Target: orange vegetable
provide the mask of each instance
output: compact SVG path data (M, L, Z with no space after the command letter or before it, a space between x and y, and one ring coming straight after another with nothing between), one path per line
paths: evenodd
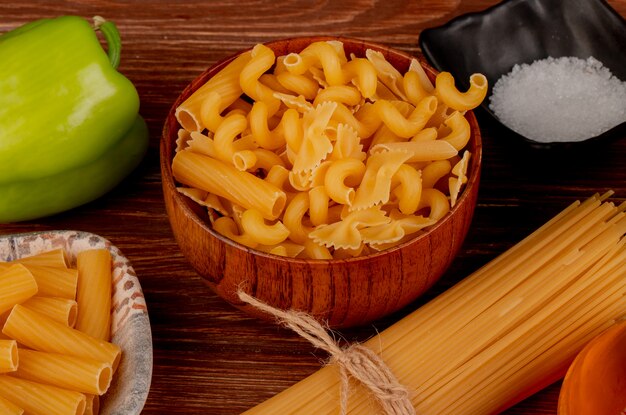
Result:
M569 368L563 382L559 398L558 409L558 415L588 415L611 414L617 415L626 413L626 321L616 324L587 344L577 356Z

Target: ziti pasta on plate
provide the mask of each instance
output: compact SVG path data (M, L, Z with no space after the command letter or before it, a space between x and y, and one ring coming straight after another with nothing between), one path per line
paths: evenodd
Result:
M128 263L111 244L96 235L71 231L11 235L0 239L0 412L37 415L96 414L107 415L117 413L139 414L147 395L151 370L151 348L137 349L135 342L150 341L149 334L137 328L148 321L140 288ZM136 360L140 351L149 367ZM125 299L127 287L133 289ZM130 328L132 340L127 337Z

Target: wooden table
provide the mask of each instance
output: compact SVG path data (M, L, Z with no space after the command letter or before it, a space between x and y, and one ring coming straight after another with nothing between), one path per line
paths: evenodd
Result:
M192 270L176 246L166 215L161 190L158 149L162 124L171 104L187 83L208 66L238 50L263 42L297 35L341 35L379 42L418 55L417 39L422 29L440 24L457 15L486 8L497 1L487 0L283 1L94 1L32 1L24 2L0 2L0 33L34 19L72 13L86 17L101 15L117 23L123 38L121 71L135 83L141 98L141 112L149 124L151 135L150 149L142 165L114 191L90 204L56 216L30 222L0 226L0 234L63 229L72 229L93 232L113 241L132 262L142 284L149 310L154 344L154 370L151 390L143 414L196 414L229 415L243 412L317 370L326 356L288 330L249 318L213 294ZM619 201L626 197L626 139L611 142L578 159L553 165L509 142L504 131L479 112L484 144L484 161L479 199L472 227L462 251L442 280L423 298L402 311L366 327L345 330L341 333L349 340L363 340L380 331L511 246L572 201L613 188ZM509 414L555 414L560 384L554 385L505 412ZM625 17L626 0L609 1Z

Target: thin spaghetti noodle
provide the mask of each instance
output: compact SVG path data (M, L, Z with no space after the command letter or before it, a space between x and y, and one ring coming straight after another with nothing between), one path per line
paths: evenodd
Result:
M419 414L490 414L500 412L562 377L574 357L587 342L616 322L626 318L626 202L619 206L606 200L613 194L609 192L571 205L519 243L442 294L364 344L381 356L401 383L409 389L412 403ZM330 364L309 377L245 413L336 414L339 407L339 373L335 364ZM362 385L354 385L348 404L348 414L373 414L381 411Z

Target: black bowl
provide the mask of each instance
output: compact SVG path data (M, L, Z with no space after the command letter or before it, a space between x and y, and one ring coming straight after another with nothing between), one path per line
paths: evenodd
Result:
M438 70L451 72L461 87L467 88L470 74L478 72L483 73L489 81L489 97L493 86L500 77L510 72L515 64L530 63L550 56L555 58L569 56L585 59L592 56L600 61L620 80L626 81L626 20L603 0L507 0L481 12L466 14L453 19L444 25L422 31L419 38L419 44L427 60ZM564 148L577 147L607 139L622 138L626 136L626 123L621 124L602 134L579 142L540 143L515 133L502 123L489 107L487 98L481 107L514 135L524 140L535 148Z

